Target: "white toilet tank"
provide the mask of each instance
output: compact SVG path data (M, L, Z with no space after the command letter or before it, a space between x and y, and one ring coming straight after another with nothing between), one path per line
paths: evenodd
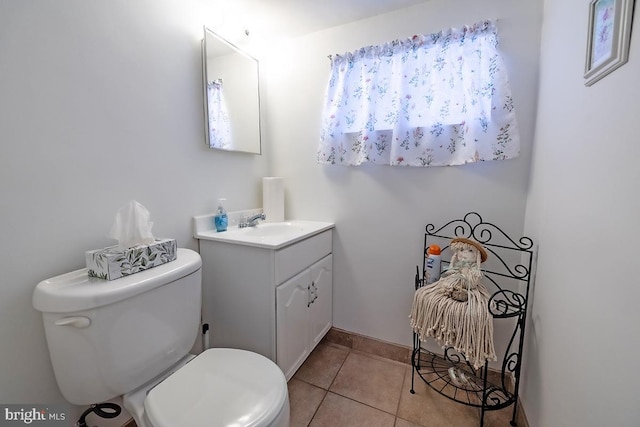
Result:
M191 250L178 248L176 260L142 272L111 281L88 277L86 268L42 281L37 286L33 295L33 306L42 313L50 356L59 388L66 399L72 404L83 405L105 401L133 390L167 370L190 351L198 335L201 312L201 259L199 254Z

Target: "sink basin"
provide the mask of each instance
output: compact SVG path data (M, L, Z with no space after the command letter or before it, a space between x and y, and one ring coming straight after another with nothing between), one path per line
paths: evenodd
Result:
M261 223L253 227L249 227L239 231L254 236L258 236L265 237L269 236L288 235L304 231L304 226L290 222L282 222L280 223Z
M240 228L236 226L229 227L228 231L222 232L217 232L211 229L199 230L197 224L194 237L198 239L210 240L273 249L278 249L316 234L334 227L334 223L314 221L291 220L291 221L269 223L265 222L260 223L254 227ZM203 222L197 220L196 224L207 223L212 223L212 221Z

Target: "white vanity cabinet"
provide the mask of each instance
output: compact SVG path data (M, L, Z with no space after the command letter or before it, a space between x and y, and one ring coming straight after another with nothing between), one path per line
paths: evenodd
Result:
M276 314L277 362L289 380L332 326L332 255L328 255L321 260L280 285L276 289Z
M200 240L200 251L203 261L203 323L208 323L210 330L210 346L239 348L257 352L276 362L289 380L332 325L332 223L312 234L277 246L240 244L198 236Z

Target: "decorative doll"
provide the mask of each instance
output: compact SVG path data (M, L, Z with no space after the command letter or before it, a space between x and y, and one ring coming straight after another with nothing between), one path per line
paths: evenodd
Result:
M477 241L465 238L453 238L450 246L452 253L449 268L442 274L440 279L431 285L419 288L415 293L410 320L413 329L423 341L428 337L433 337L444 347L452 347L457 351L463 353L469 362L476 368L482 367L487 360L496 360L493 339L493 319L489 309L489 293L480 281L482 276L481 264L487 260L487 252Z

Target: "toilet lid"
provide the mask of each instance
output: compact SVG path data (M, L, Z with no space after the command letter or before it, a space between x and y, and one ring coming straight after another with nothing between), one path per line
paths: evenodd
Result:
M286 378L278 366L264 356L244 350L215 348L202 353L151 390L144 401L145 413L154 427L199 426L251 426L266 425L275 420L288 398Z

